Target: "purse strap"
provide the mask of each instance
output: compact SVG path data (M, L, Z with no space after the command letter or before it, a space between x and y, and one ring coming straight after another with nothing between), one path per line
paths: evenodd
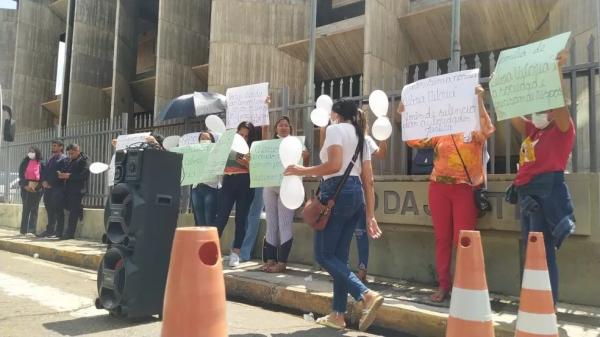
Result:
M473 182L470 176L463 159L455 141L453 135L450 135L451 138L457 153L460 159L464 170L468 178L471 185L472 186L473 186Z
M338 184L335 192L333 196L330 200L336 201L335 200L340 192L350 173L360 153L360 149L363 147L364 141L365 140L359 140L354 154L343 175L342 178ZM320 191L320 186L319 186L314 196L318 196Z

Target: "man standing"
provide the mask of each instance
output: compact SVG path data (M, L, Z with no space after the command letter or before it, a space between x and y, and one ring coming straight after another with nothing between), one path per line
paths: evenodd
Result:
M71 144L67 147L68 159L66 162L64 172L59 173L59 178L65 180L65 209L69 210L68 226L65 234L60 237L61 240L73 239L75 234L77 223L83 216L83 211L82 200L87 188L87 183L89 176L88 156L81 152L79 145L75 144Z
M59 178L58 173L63 171L65 163L67 158L63 152L64 145L61 140L57 139L52 141L51 149L52 155L47 164L42 172L42 185L44 189L44 203L47 214L48 222L46 230L39 234L38 237L48 237L56 235L61 236L64 226L64 181Z

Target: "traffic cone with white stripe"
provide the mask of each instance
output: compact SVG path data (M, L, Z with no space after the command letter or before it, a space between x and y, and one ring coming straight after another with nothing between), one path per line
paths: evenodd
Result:
M459 238L459 243L457 249L456 269L451 297L450 310L446 333L446 337L495 337L494 332L491 309L485 271L483 252L481 242L480 232L461 230Z
M519 308L515 337L558 337L558 330L556 316L546 258L543 233L539 232L530 232L529 235Z

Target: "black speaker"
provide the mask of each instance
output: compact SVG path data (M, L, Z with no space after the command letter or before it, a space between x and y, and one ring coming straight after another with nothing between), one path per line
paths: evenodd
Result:
M128 317L140 317L161 314L171 249L179 211L182 154L147 148L139 148L117 151L115 158L115 183L110 196L108 218L105 225L106 231L102 241L108 244L107 250L98 270L97 284L99 296L96 301L96 307L107 309L112 315Z

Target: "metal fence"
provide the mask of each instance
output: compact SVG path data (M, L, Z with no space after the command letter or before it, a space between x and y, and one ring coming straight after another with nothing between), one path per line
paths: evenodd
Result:
M17 182L19 165L26 156L29 148L36 145L41 151L44 159L48 159L51 155L51 148L52 140L59 138L67 145L73 143L80 145L81 149L89 158L89 163L97 161L109 164L113 151L111 140L126 132L126 115L124 118L104 119L86 122L62 128L51 128L21 133L17 134L15 141L10 143L4 142L0 151L1 160L0 169L0 200L10 203L21 203L20 191ZM107 174L91 175L88 184L88 194L83 198L84 207L96 208L103 207L108 193Z

